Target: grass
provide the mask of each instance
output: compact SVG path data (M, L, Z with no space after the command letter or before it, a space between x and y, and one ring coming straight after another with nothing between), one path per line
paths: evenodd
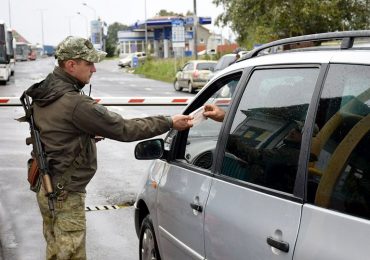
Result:
M144 63L134 70L134 74L139 74L149 78L166 82L173 83L175 79L176 74L179 69L182 68L185 63L194 57L173 58L169 58L165 59L161 58L148 57ZM207 55L199 57L197 59L214 60L218 60L222 54L218 54L218 55L211 57Z
M103 59L106 60L118 60L119 59L118 56L108 57L107 56Z
M135 74L140 74L145 76L145 77L158 80L172 83L174 81L177 70L184 65L186 61L190 60L190 58L183 58L173 59L175 58L162 59L148 58L144 64L135 69Z

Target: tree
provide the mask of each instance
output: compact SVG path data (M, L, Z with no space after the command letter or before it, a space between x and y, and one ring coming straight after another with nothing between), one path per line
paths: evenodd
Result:
M366 29L369 25L368 14L370 11L370 6L367 0L262 0L212 0L218 6L223 6L225 10L216 20L216 25L229 25L238 35L238 40L239 44L244 45L250 48L257 43L265 43L274 40L289 37L315 33L343 30Z
M176 16L183 17L184 15L180 13L176 13L171 11L168 11L163 9L159 11L160 12L156 14L159 16Z
M113 57L115 54L116 48L118 41L117 31L127 30L129 27L126 25L116 22L110 25L109 24L108 30L106 43L106 47L107 57Z

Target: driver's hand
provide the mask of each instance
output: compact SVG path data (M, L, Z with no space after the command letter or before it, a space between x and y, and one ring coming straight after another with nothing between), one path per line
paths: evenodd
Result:
M203 115L208 118L210 118L216 121L221 122L224 120L225 115L225 111L219 107L213 104L206 104L204 107L204 111Z

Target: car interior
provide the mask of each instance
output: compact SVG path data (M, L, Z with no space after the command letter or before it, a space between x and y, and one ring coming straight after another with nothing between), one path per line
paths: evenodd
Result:
M369 192L370 184L370 157L367 151L370 146L370 109L368 104L364 103L370 99L370 89L368 89L356 97L352 96L345 96L341 98L335 98L324 100L319 104L327 107L326 111L331 114L330 118L322 127L319 133L312 139L312 153L317 155L318 161L309 166L309 174L308 201L316 205L332 209L346 212L357 216L370 217L370 196ZM323 160L328 161L327 164L322 163Z

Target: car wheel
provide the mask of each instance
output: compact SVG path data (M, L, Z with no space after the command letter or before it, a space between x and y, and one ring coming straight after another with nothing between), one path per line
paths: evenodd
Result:
M140 231L139 252L140 256L140 260L161 260L157 244L154 230L152 222L150 215L147 215L144 219L142 223Z
M190 93L194 93L195 92L192 85L191 80L188 84L188 92Z
M181 88L177 79L174 81L174 89L177 91L181 91L182 90L182 86Z

